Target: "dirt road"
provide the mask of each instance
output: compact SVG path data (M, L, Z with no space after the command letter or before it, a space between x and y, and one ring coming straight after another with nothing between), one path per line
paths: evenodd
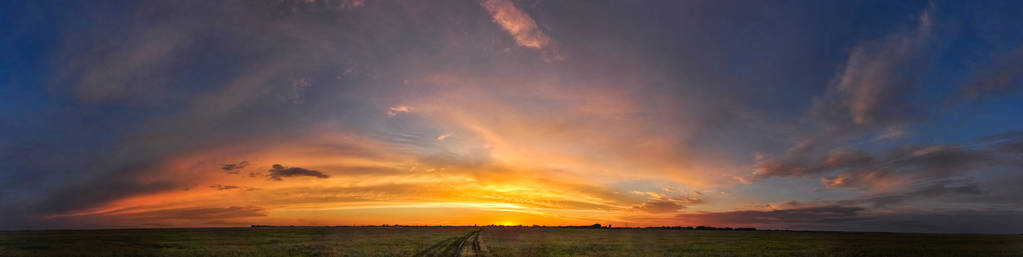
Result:
M480 230L475 230L462 236L452 237L441 241L418 253L413 256L420 257L459 257L463 256L482 257L487 256L480 243L479 236Z

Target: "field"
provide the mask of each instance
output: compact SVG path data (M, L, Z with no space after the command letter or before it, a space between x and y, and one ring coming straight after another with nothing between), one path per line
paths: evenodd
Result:
M494 257L511 256L1023 256L1023 235L965 235L762 231L708 231L684 230L543 228L513 227L302 227L290 228L172 229L89 230L61 231L26 231L0 232L0 256L490 256Z

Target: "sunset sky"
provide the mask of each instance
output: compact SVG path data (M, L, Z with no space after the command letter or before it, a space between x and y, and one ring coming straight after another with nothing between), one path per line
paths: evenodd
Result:
M444 225L503 224L651 226L744 226L785 229L922 232L1023 233L1023 21L1021 1L748 1L331 0L103 1L2 1L0 9L0 229L247 226L253 224L288 225Z

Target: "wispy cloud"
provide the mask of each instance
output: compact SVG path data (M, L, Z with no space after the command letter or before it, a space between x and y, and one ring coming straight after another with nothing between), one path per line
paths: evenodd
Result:
M396 116L401 113L407 113L411 111L411 108L407 106L401 105L397 105L399 106L394 106L390 107L387 113L388 115L392 117Z
M217 184L215 185L211 185L210 188L212 188L218 191L228 190L237 189L241 187L230 185L225 185Z
M675 212L686 207L673 201L661 200L658 201L654 201L646 202L640 205L633 207L634 209L652 213L666 213Z
M364 7L366 4L366 0L282 0L278 2L286 8L290 7L295 8L299 6L307 8L320 8L328 10L340 10L358 8Z
M918 15L914 28L894 33L882 38L861 43L855 46L849 55L839 75L835 78L836 82L825 95L816 99L809 115L811 119L822 122L832 129L855 131L859 128L889 125L893 123L900 123L912 118L912 114L916 111L909 101L913 91L918 90L927 66L928 49L934 37L935 24L933 15L935 7L932 3Z
M916 15L911 23L883 37L855 44L838 73L823 95L814 98L813 103L805 117L808 126L815 128L800 137L781 158L758 155L753 173L755 178L774 176L829 176L820 178L828 187L858 187L891 183L899 177L904 179L908 169L918 167L902 162L892 164L895 160L877 160L877 157L863 151L849 150L848 143L864 138L870 143L894 140L908 136L907 128L918 122L923 110L912 101L930 67L937 31L935 19L936 7L932 2ZM954 147L944 150L955 151L962 148ZM938 171L919 171L925 173Z
M971 77L955 94L951 96L950 101L955 102L975 101L984 98L1003 96L1009 94L1016 93L1023 90L1023 46L1006 53L999 53L994 59L993 63L988 65L976 72Z
M683 220L690 220L693 222L704 222L705 224L735 226L781 227L805 224L823 224L843 222L864 219L859 214L867 209L860 207L833 205L827 206L804 207L798 208L770 210L756 210L679 214L677 217Z
M249 164L246 160L238 163L230 163L221 165L221 170L225 171L229 174L237 174Z
M498 24L513 37L516 43L521 46L541 50L547 60L561 60L565 59L557 52L551 38L544 34L532 17L518 8L509 0L482 0L481 5L490 12L494 21Z
M450 133L446 133L441 135L440 135L436 138L438 141L445 140L445 139L450 137L454 134Z
M230 185L214 184L209 187L217 191L235 190L237 189L241 190L250 191L257 190L256 188L241 186Z
M992 233L1014 233L1023 227L1023 220L1017 218L1022 214L1018 211L1007 210L997 211L963 211L949 210L927 211L875 212L863 207L833 204L812 206L797 206L768 210L748 210L713 212L702 212L682 214L677 215L677 222L703 224L718 226L749 226L761 228L860 231L927 232ZM964 219L972 222L963 223Z
M894 148L883 154L873 154L863 151L836 151L819 158L810 160L793 157L781 160L771 159L762 159L755 165L753 174L755 178L780 177L788 176L797 177L819 177L828 188L857 188L885 186L900 180L923 181L965 174L996 165L1010 165L1011 155L996 151L997 145L992 146L986 145L968 147L957 145L912 145Z

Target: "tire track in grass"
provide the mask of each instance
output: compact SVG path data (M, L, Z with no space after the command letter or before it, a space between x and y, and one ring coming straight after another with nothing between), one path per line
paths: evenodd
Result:
M458 237L452 237L440 241L429 247L415 254L414 257L425 257L442 256L438 254L443 251L443 247L447 246L457 241Z
M456 257L467 256L482 257L487 256L483 251L479 241L479 236L480 230L474 230L462 236L453 237L445 239L417 253L414 257ZM467 254L465 250L469 250Z
M484 253L480 244L479 236L479 232L481 231L477 230L475 236L473 236L472 244L472 248L473 256L476 257L486 256L486 254Z

